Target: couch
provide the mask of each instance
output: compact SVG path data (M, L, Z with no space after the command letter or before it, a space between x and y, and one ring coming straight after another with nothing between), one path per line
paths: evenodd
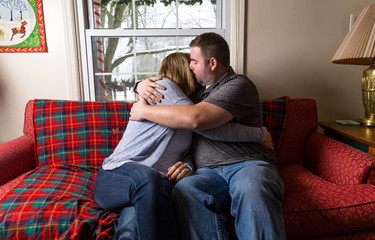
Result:
M36 99L27 103L24 122L23 136L0 145L0 239L112 239L116 228L117 214L103 210L95 203L93 195L93 185L96 174L104 158L112 152L121 138L128 121L130 104L122 102L92 102ZM285 199L283 206L285 228L288 239L375 239L375 157L323 135L317 132L318 121L316 103L313 99L280 98L262 101L264 121L272 135L278 160L277 164L285 185ZM236 238L233 229L229 227L232 237ZM233 219L229 218L229 222L233 224Z

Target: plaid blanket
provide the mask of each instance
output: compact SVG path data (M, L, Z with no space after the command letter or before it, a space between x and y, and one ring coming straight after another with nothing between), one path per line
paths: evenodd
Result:
M16 188L7 194L0 202L0 239L112 239L114 234L117 215L103 210L94 202L93 189L95 175L105 157L111 153L121 138L128 121L130 107L128 103L118 102L89 102L42 100L35 100L33 116L36 145L35 149L38 167Z
M283 130L285 126L287 117L287 113L289 97L288 96L284 96L276 99L266 100L262 100L263 123L267 128L271 135L274 146L275 151L277 152L282 141L283 135Z
M121 102L89 102L46 100L35 100L33 117L36 144L35 149L38 167L22 182L2 199L0 203L0 239L112 239L116 228L117 215L101 209L94 201L93 188L96 173L103 161L114 149L120 140L128 122L130 104ZM262 101L264 122L273 136L273 140L276 150L282 139L282 131L285 120L288 98L284 97L279 99Z
M36 150L38 166L52 166L67 165L79 167L91 171L96 172L100 167L104 158L111 154L113 150L117 145L121 138L128 121L129 113L129 104L121 102L90 102L68 101L37 100L34 105L34 125L36 140Z
M87 171L79 171L61 166L60 168L47 166L36 169L26 180L10 193L6 197L1 203L0 212L0 239L112 239L115 229L116 214L113 214L102 209L95 203L93 193L93 185L95 174Z

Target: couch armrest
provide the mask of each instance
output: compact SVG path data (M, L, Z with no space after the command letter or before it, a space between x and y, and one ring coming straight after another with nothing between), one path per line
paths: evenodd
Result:
M319 133L313 133L309 138L307 142L305 154L306 166L310 171L326 180L342 185L364 184L368 182L371 173L375 167L375 157L369 154L326 136Z
M0 173L1 171L0 180L0 185L1 185L15 178L23 173L31 170L35 168L34 142L30 137L24 136L19 137L19 138L0 144Z

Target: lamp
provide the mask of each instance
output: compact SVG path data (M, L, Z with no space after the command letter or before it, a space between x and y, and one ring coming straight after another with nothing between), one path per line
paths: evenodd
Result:
M342 64L365 65L371 65L368 69L364 71L362 78L362 100L366 115L358 120L362 125L371 126L375 126L375 3L363 9L357 20L341 44L331 61L333 63Z

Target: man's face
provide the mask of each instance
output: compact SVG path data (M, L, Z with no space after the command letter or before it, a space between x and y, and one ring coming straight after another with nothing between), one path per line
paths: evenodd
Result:
M190 64L190 68L193 72L198 82L201 86L206 86L214 83L213 80L213 74L210 69L208 64L204 59L202 55L201 51L199 47L191 47L190 50L190 57L191 59Z

